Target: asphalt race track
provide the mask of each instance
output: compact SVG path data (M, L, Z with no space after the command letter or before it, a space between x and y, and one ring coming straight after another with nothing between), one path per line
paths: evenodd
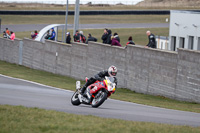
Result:
M176 125L200 126L200 113L196 113L166 109L155 107L126 102L121 101L117 100L108 99L103 105L98 108L93 108L87 105L73 106L71 103L71 97L73 93L72 91L62 90L62 89L50 87L35 83L23 80L13 78L1 75L0 76L0 104L17 105L22 105L28 107L36 107L51 110L61 111L64 112L76 114L91 115L108 118L113 118L134 121L142 121L160 123L164 123Z
M104 28L109 28L107 29L112 28L167 28L169 27L169 23L134 23L130 24L131 23L127 24L79 24L79 29L102 29L102 32ZM18 24L16 25L2 25L1 28L1 33L7 28L9 28L10 31L17 32L31 31L40 30L49 24ZM73 25L69 24L68 27L68 29L73 29Z

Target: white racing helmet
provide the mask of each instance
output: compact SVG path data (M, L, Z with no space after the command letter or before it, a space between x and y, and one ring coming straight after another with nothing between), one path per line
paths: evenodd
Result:
M110 66L108 70L108 73L111 77L115 77L117 74L117 67L113 66Z

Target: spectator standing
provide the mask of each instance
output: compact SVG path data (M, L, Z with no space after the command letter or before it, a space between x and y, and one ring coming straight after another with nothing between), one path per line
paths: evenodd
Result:
M71 39L70 32L67 32L66 35L66 43L70 44L71 43Z
M80 31L80 36L81 34L80 38L80 42L85 43L86 43L87 38L83 35L83 31Z
M118 33L114 33L114 39L115 37L120 44L120 39L118 35Z
M88 36L88 40L87 38L86 44L88 44L88 41L92 41L97 42L97 40L94 36L93 38L92 36L89 32Z
M51 31L52 31L50 36L50 40L55 40L56 34L54 30L54 28L52 28Z
M10 30L9 32L8 28L6 28L6 32L9 37L10 35Z
M111 36L111 46L114 46L112 45L117 46L123 47L122 46L118 41L116 38L113 37L115 36Z
M146 33L148 37L149 41L147 45L146 46L146 47L155 48L156 48L156 46L155 35L153 34L149 31L146 32Z
M128 41L126 45L130 44L134 45L136 44L132 41L132 37L131 35L128 39Z
M16 39L15 38L15 34L12 30L11 32L11 36L9 38L12 40Z
M108 33L107 40L106 44L111 44L112 42L111 38L112 34L112 31L108 29L107 31Z
M46 34L45 39L49 39L51 35L50 36L50 31L48 30Z
M73 35L74 41L75 42L80 42L80 39L81 35L77 29L76 32L74 36Z
M104 31L104 33L101 38L103 41L103 43L107 43L108 34L107 30L109 30L105 28Z
M35 39L36 38L38 34L37 30L35 30L33 34L33 31L31 34L32 39Z

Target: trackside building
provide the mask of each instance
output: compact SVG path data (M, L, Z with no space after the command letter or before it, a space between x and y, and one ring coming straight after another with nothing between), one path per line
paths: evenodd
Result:
M170 23L169 40L170 44L168 46L168 50L177 51L177 48L182 48L194 50L200 50L200 12L190 11L180 11L172 10L171 12L170 19Z

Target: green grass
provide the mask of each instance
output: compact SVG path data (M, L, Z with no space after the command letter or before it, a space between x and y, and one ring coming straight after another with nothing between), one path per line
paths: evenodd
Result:
M0 74L2 74L10 76L15 77L32 81L37 82L43 84L49 85L55 87L71 90L74 90L76 80L75 79L63 76L50 73L43 71L36 70L25 67L18 65L8 63L1 61L0 62Z
M118 33L121 41L120 43L124 46L125 46L128 41L128 37L131 36L133 37L133 40L136 44L141 45L146 45L148 42L148 37L146 35L146 31L149 30L156 35L164 36L168 36L169 34L169 28L130 28L128 29L111 29L113 33L116 32ZM84 29L83 31L85 36L87 37L87 34L90 33L99 40L98 41L98 42L102 42L101 37L103 33L103 29ZM23 39L24 37L29 38L30 38L31 31L27 31L29 32L17 32L16 35L17 38ZM62 33L60 30L59 35L59 40L62 40ZM68 30L72 35L73 31L72 30Z
M89 132L96 133L105 133L109 132L118 133L167 133L199 133L200 127L180 126L164 124L159 124L147 122L136 122L114 119L103 118L92 116L87 116L70 114L62 112L51 111L42 109L34 108L28 108L20 106L16 106L0 105L0 133L43 133L41 132L50 133L91 133Z
M109 24L120 23L124 24L129 23L165 23L166 18L169 18L169 15L81 15L80 18L80 24L104 24L108 23ZM8 24L54 24L58 23L63 24L65 23L65 15L0 15L1 20L3 25ZM74 16L70 15L68 17L68 24L73 24L74 22Z
M47 72L35 70L26 67L13 64L7 63L3 61L0 61L0 74L2 74L18 78L20 78L32 81L51 86L70 90L75 90L75 84L76 80L72 78L67 77L54 74ZM182 102L158 96L153 96L135 93L135 92L126 89L122 89L118 88L116 93L115 94L111 96L111 98L121 100L137 103L154 106L172 109L187 111L200 113L200 104L184 102Z

